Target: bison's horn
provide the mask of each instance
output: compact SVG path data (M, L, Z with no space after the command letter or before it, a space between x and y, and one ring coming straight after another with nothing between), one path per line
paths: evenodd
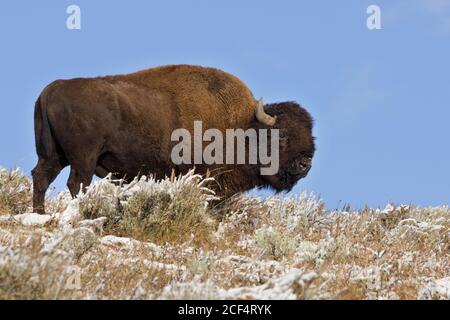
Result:
M263 103L263 99L261 98L258 102L256 107L255 110L255 115L258 121L262 123L267 125L272 126L274 125L276 121L276 117L273 117L267 114L264 110Z

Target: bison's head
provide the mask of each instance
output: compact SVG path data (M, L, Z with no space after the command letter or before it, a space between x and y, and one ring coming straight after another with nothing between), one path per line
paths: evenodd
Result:
M264 105L260 99L255 113L257 122L257 127L271 129L279 129L279 169L276 175L261 176L267 185L278 191L290 191L297 182L308 174L312 164L312 160L315 150L314 138L312 134L313 122L312 118L308 112L298 104L294 102L286 102Z

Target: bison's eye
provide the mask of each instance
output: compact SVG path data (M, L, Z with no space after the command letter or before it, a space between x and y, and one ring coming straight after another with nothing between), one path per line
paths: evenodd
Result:
M294 160L292 164L288 167L287 173L291 176L299 178L306 176L311 167L311 163L312 159L308 157L301 157L299 158Z

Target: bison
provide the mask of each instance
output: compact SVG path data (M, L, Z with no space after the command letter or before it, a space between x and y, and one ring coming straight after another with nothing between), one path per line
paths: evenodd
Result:
M214 68L186 65L172 65L148 69L130 74L54 81L43 90L36 102L34 116L36 149L39 161L32 171L33 183L33 206L35 212L44 213L45 192L63 168L70 165L71 169L67 185L73 198L79 193L81 186L85 187L89 185L94 175L104 177L110 172L116 177L128 180L143 174L150 174L159 179L169 175L186 173L192 166L184 164L176 165L171 161L171 150L177 142L171 141L171 133L178 128L184 128L192 132L194 121L202 121L204 129L215 128L223 132L227 129L279 129L279 171L273 175L260 175L259 164L213 165L195 164L196 171L201 174L212 174L216 182L212 188L223 198L257 187L269 187L279 191L290 190L298 180L306 176L311 167L311 161L315 151L314 138L312 134L313 122L309 113L296 102L284 102L264 105L255 99L245 84L235 76Z

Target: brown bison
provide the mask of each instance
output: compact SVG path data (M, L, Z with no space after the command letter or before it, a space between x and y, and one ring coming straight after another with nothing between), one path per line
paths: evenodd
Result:
M257 187L272 187L278 191L289 190L308 173L315 148L312 133L313 122L308 112L296 103L291 102L263 105L255 99L244 83L232 75L216 69L190 65L173 65L149 69L130 74L92 78L79 78L68 80L56 80L43 90L36 103L34 116L36 147L39 160L32 172L34 189L33 200L34 212L43 213L45 193L51 183L65 166L72 166L67 185L73 197L80 191L80 185L89 186L94 174L102 178L111 172L118 178L130 179L141 174L151 174L158 178L187 172L193 165L175 165L171 159L171 151L176 143L171 138L172 132L179 127L193 132L194 121L202 121L204 129L215 128L223 132L227 129L279 129L279 171L272 175L260 175L260 164L213 165L195 164L197 172L201 174L211 173L217 181L213 187L219 195L225 197Z

